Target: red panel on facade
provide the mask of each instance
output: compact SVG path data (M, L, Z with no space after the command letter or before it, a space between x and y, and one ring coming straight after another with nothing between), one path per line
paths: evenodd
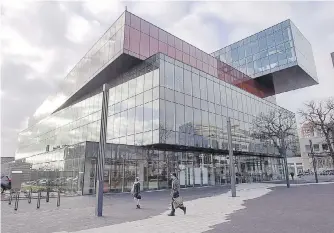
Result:
M203 64L203 71L207 73L209 72L209 68L208 64L204 63Z
M159 30L159 41L164 42L162 43L167 43L167 34L164 30L160 29Z
M196 48L192 45L190 45L190 55L195 58L196 56Z
M176 49L176 59L180 61L182 61L183 54L180 50Z
M192 56L190 56L190 65L194 67L196 67L196 59Z
M159 39L159 31L158 27L154 26L155 25L150 24L150 36L156 38L154 39Z
M150 35L150 25L147 21L143 20L141 20L141 32L146 33L144 34Z
M183 52L189 55L190 53L190 46L187 42L183 41L182 43L183 47L182 50L183 48Z
M167 44L161 41L159 41L159 52L163 53L167 55L168 53L168 51Z
M190 63L190 59L189 54L183 53L183 62L189 65Z
M141 33L140 42L140 55L142 56L149 57L150 55L150 43L149 38L150 40L149 36L144 33Z
M182 42L183 44L182 40L176 37L174 37L175 39L175 48L181 51L182 51Z
M226 64L184 41L145 21L134 15L126 13L126 22L124 28L124 49L129 50L129 54L133 53L137 57L144 59L159 52L163 53L182 62L220 79L226 82L239 87L250 93L262 98L272 95L275 91L262 86L245 74ZM130 27L126 25L132 25Z
M133 52L137 53L139 56L140 40L140 32L137 30L130 27L130 50Z
M132 14L131 13L130 21L131 19L130 23L131 27L138 30L139 32L141 29L140 27L142 26L140 25L141 23L141 19L138 17Z
M168 56L172 57L172 58L176 59L176 55L175 48L171 46L168 46Z
M168 45L174 47L175 47L175 37L173 35L169 34L168 35Z
M159 47L158 40L152 37L150 37L150 56L154 55L154 54L158 53L159 49Z
M126 25L124 27L124 41L123 48L128 50L129 48L130 50L130 27Z

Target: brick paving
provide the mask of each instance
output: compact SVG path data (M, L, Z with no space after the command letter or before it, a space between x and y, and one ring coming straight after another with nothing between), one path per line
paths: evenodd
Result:
M118 194L106 196L104 206L104 217L98 218L94 216L94 209L95 197L89 196L62 199L60 208L56 208L56 202L52 199L49 204L42 201L40 210L36 210L36 201L30 205L25 202L20 203L19 209L16 213L6 202L2 202L2 221L1 232L36 232L75 232L79 233L108 232L171 232L200 233L204 232L211 233L221 232L236 233L246 232L251 233L277 232L282 233L312 233L316 232L329 233L334 233L334 223L332 219L334 208L334 183L313 185L307 184L294 185L289 189L285 188L283 184L254 184L238 185L237 198L231 198L227 187L216 187L181 190L188 207L187 215L183 215L180 210L175 218L166 216L168 204L170 200L168 191L144 193L143 209L137 211L129 194Z
M90 196L70 197L62 198L60 207L56 207L56 198L51 198L48 204L45 200L41 200L41 205L40 209L36 209L36 204L37 200L33 199L31 204L28 204L27 200L20 200L18 211L14 211L14 202L10 207L7 201L1 201L1 233L30 233L48 233L46 232L76 231L100 227L148 218L159 214L167 210L170 200L169 191L148 192L143 193L142 209L136 211L134 201L129 194L120 194L106 195L104 199L104 216L100 218L95 217L95 196ZM192 200L203 197L208 197L218 195L227 192L229 188L224 187L206 187L182 190L181 194L183 195L185 200Z
M246 208L230 215L230 221L225 223L214 226L214 229L205 233L219 233L223 232L234 233L296 233L334 233L334 223L333 219L334 207L334 184L313 184L302 186L293 186L289 189L282 187L277 187L273 189L274 191L260 198L246 201L245 204Z

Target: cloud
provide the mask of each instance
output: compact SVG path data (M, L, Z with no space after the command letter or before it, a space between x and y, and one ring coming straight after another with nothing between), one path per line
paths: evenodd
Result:
M83 6L83 9L91 14L98 20L102 22L107 23L108 23L110 27L113 22L120 14L122 12L125 10L125 5L123 2L117 1L93 0L95 1L86 1Z
M33 116L37 118L39 118L51 112L62 104L68 98L64 95L60 94L58 95L57 95L53 98L48 98L44 101L40 107L39 106Z
M84 40L89 31L92 26L86 19L81 16L77 15L73 15L70 19L68 25L66 36L69 40L75 43L82 43Z
M212 21L206 19L201 17L201 15L195 13L191 13L180 20L176 22L171 26L167 28L167 32L168 31L180 38L202 50L208 52L212 51L219 47L220 43L217 34L217 29Z

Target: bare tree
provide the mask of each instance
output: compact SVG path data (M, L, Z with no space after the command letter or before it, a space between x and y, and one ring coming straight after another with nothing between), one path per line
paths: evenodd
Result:
M304 110L299 110L298 113L302 118L305 123L309 123L312 125L313 129L320 130L322 134L323 134L325 138L325 142L327 143L333 163L334 167L334 150L333 146L334 142L334 98L329 98L329 99L322 101L317 102L313 101L308 102L304 104L305 106Z
M169 138L173 132L174 131L166 129L164 125L161 122L159 125L159 143L166 143Z
M282 108L278 108L267 113L262 113L254 120L253 125L253 130L252 137L265 141L269 141L273 143L274 147L278 150L279 154L283 157L284 161L285 173L287 185L288 189L290 187L289 176L287 162L287 151L292 151L296 152L297 148L296 143L297 133L296 126L295 115L291 112Z
M334 98L330 98L327 102L327 108L330 110L329 119L330 117L328 127L331 133L330 134L332 144L334 145ZM334 164L334 161L333 162Z

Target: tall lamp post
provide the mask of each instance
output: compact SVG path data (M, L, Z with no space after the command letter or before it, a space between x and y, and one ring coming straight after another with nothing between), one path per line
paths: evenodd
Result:
M314 154L312 140L310 139L309 141L311 153L312 158L312 162L315 176L316 183L318 183L317 167L316 160Z
M229 155L230 165L231 183L231 191L232 197L236 197L236 185L235 168L233 152L232 141L231 125L231 121L229 117L228 117L227 121L227 125L228 141Z
M102 105L101 118L100 131L99 146L99 150L97 156L97 169L96 176L97 174L96 187L96 216L100 217L102 216L103 208L103 199L104 177L104 167L105 149L106 145L107 123L108 112L109 94L109 89L107 88L107 84L103 84L102 99Z

